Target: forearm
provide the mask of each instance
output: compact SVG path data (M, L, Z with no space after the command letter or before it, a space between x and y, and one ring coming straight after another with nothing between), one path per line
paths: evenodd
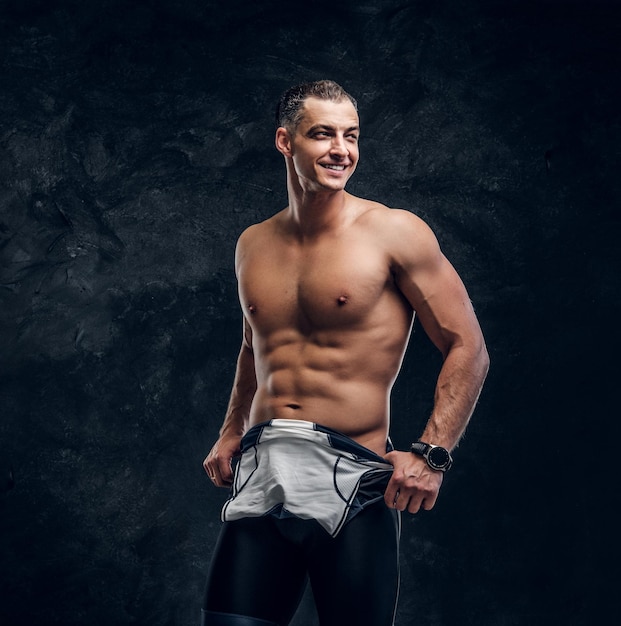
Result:
M453 348L448 352L439 375L435 391L433 411L420 440L445 447L450 450L457 445L465 430L472 414L481 391L489 366L489 357L482 339L475 349L464 346Z
M253 352L245 343L241 349L238 359L235 377L229 402L223 424L220 430L220 436L229 435L241 437L246 432L252 402L257 388Z
M233 480L232 459L240 454L240 442L246 430L253 398L256 391L256 383L253 352L249 346L244 343L239 354L233 387L227 411L220 431L220 435L203 464L206 471L216 486L223 487L229 486Z

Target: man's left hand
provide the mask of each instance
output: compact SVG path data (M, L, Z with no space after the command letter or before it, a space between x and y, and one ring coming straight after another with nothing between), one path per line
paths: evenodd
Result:
M431 469L427 464L424 458L410 452L393 451L383 456L394 468L392 477L385 492L385 502L388 507L414 514L421 510L431 510L435 504L443 479L443 472Z

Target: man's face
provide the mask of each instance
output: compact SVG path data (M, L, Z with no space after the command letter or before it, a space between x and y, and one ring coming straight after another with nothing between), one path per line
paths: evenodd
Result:
M343 189L356 168L359 157L358 141L359 137L359 120L357 112L349 99L336 102L311 97L306 99L302 111L302 118L295 132L291 137L291 157L302 188L307 191L331 190L336 191Z

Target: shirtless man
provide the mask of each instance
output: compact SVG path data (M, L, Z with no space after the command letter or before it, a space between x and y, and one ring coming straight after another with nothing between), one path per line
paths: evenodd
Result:
M355 100L332 81L321 81L289 89L279 103L275 142L286 163L289 206L269 219L246 229L237 243L236 266L243 317L243 336L230 403L218 439L203 464L214 485L234 488L223 510L224 524L208 577L202 624L211 626L289 624L309 577L322 626L387 626L393 624L398 586L398 537L400 512L415 513L433 508L451 455L469 421L488 369L488 357L481 331L465 288L428 226L414 214L353 196L344 190L358 163L360 127ZM444 359L437 383L432 414L412 450L394 451L389 443L390 394L402 362L415 314ZM234 478L231 459L242 455Z

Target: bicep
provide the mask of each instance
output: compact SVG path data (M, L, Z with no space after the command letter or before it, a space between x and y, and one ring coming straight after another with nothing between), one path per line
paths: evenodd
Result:
M480 330L469 296L463 283L450 263L445 259L434 272L423 272L421 277L413 283L411 278L407 280L404 288L410 295L406 294L417 314L424 329L438 349L446 356L450 348L477 340Z
M477 343L481 340L481 332L467 291L457 272L441 251L435 236L427 227L425 231L418 234L412 245L400 255L395 274L397 285L416 313L425 331L445 357L450 349L459 345Z

